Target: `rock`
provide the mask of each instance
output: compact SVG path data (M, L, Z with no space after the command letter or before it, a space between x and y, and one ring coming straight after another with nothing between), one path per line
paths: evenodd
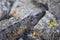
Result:
M40 10L34 6L31 2L31 0L16 0L11 10L10 14L13 15L17 13L18 14L20 15L17 15L21 17L19 18L23 18L28 16L31 12L35 10Z
M49 11L53 13L54 16L55 14L55 18L56 16L57 20L60 20L60 0L48 0L48 3Z
M49 25L52 20L56 22L56 19L53 14L52 14L48 11L47 10L45 15L38 23L38 24L33 28L41 31L39 31L43 38L44 39L48 40L50 37L51 33L54 33L52 32L54 29L54 27L51 28Z
M56 22L56 18L58 23L60 23L60 15L59 14L60 14L59 10L60 11L60 0L0 0L0 33L2 33L0 34L0 39L4 39L5 40L4 38L6 38L6 40L9 38L13 40L15 38L15 36L18 37L18 34L22 33L21 34L24 34L23 36L25 36L23 37L21 36L22 38L26 37L26 35L25 35L26 33L29 33L29 32L25 32L23 33L23 32L21 32L20 27L19 25L21 24L21 26L22 28L21 28L23 30L24 29L24 31L26 30L24 28L25 28L25 25L26 27L32 27L32 30L34 30L34 29L38 29L38 31L41 34L43 39L45 39L45 40L60 40L59 36L60 37L60 24L59 25L58 24L56 26L53 27L49 26L50 22L54 21L54 22ZM39 14L37 15L37 13L39 13L42 12L42 10L46 11L46 13L45 16L41 20L38 20L38 18L36 16L38 16ZM36 39L30 38L28 37L28 39L27 40L36 40ZM6 35L9 37L7 38ZM14 16L14 17L11 17L11 16ZM1 34L2 34L3 36L1 36ZM19 40L22 40L22 39L19 39ZM48 11L48 9L50 10ZM20 23L20 21L22 22ZM33 27L35 28L33 29ZM9 35L11 35L10 37ZM40 15L41 16L42 14ZM30 15L28 16L28 15ZM30 19L32 19L30 20ZM32 20L32 22L31 21ZM1 32L1 31L3 31ZM16 32L18 32L16 33ZM11 34L11 33L13 33ZM13 37L11 38L11 37ZM45 13L45 12L44 12ZM37 19L37 20L36 19ZM22 20L22 21L21 20ZM37 21L38 20L38 21ZM39 22L38 21L39 21ZM38 23L37 22L38 22ZM22 26L23 26L23 27ZM19 29L18 29L19 28ZM29 29L29 28L28 29ZM17 30L17 31L16 30ZM4 34L4 35L3 35ZM15 34L15 35L14 35ZM13 36L12 36L13 35ZM17 36L16 35L17 35ZM4 37L4 38L3 38ZM19 38L20 38L20 37Z
M26 37L27 33L29 33L29 30L31 30L31 28L33 28L38 22L45 15L45 11L42 11L35 14L34 12L34 13L28 16L25 18L24 19L20 20L17 22L11 25L9 25L6 29L3 30L0 32L0 40L4 39L3 40L16 40L16 39L18 40L17 38L19 38L19 37L23 36L23 38ZM25 39L26 39L26 38Z
M14 3L12 8L10 14L11 15L22 18L27 17L30 13L39 11L41 8L43 11L44 8L37 7L37 5L34 5L32 0L16 0ZM39 5L40 5L40 4L39 3ZM42 5L42 4L41 3L41 5ZM43 7L44 7L44 6L43 5Z
M52 14L49 11L46 11L46 13L45 16L40 20L39 23L35 26L36 27L36 29L41 29L37 27L44 27L50 24L49 23L53 20L54 21L56 22L56 19L53 14ZM41 28L42 29L42 28Z
M32 0L32 3L38 7L44 10L48 10L48 0Z
M11 19L7 19L0 21L0 31L7 28L9 26L19 21L21 19L14 17L9 18Z
M5 0L0 0L0 20L6 19L9 18L9 13L13 4L13 3L8 0L9 1Z
M40 3L47 4L48 0L32 0L35 1L38 3Z

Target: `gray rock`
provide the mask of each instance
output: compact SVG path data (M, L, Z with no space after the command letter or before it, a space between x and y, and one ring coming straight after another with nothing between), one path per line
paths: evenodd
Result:
M58 20L60 20L60 0L48 0L48 3L49 11L53 13Z
M35 1L38 3L42 3L45 4L49 1L47 0L32 0Z
M35 29L41 30L37 32L41 32L39 33L42 34L43 38L47 40L48 38L49 40L50 36L53 32L52 31L54 30L52 26L52 29L49 25L52 20L55 22L56 22L56 20L53 14L52 14L48 11L47 10L45 15L38 23L34 28Z
M37 0L36 1L36 2L33 1L31 0L16 0L14 3L10 12L10 15L14 15L15 16L14 14L18 14L19 17L22 18L27 17L30 13L34 14L31 12L36 12L40 10L41 9L44 10L46 8L42 5L44 4L39 4L40 5L43 7L39 8L41 7L36 7L38 6L32 3L34 3L38 4L37 3L36 3L37 1ZM16 16L17 16L18 15L16 15Z
M0 0L0 20L4 19L9 17L9 13L14 2L15 1L4 0Z
M7 19L0 21L0 31L8 27L8 26L13 24L19 21L19 19L14 17L9 18L11 19Z
M6 40L16 40L16 38L18 38L22 36L24 37L22 38L26 37L26 33L27 35L29 28L31 31L31 27L32 29L38 22L45 14L45 11L41 11L43 12L39 12L35 14L34 12L31 16L30 14L29 16L25 18L20 21L18 21L18 22L8 26L8 27L0 32L0 40L3 40L1 39ZM25 40L27 38L23 39Z

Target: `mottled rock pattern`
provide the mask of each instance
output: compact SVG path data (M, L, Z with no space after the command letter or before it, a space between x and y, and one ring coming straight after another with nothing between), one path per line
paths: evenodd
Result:
M53 13L58 20L60 20L60 0L48 0L48 3L49 11Z
M0 31L7 28L8 26L13 25L12 27L14 26L15 27L17 26L13 24L16 23L22 19L23 19L29 15L30 15L30 17L32 18L33 22L32 23L34 25L34 23L36 23L37 22L35 18L33 18L33 16L31 17L31 15L36 15L37 13L41 12L41 8L42 10L46 10L46 7L48 3L49 11L46 11L47 12L46 15L41 20L39 20L39 23L35 26L34 29L38 29L39 31L42 35L44 39L46 39L46 40L57 40L57 39L60 40L59 37L60 36L60 27L59 26L60 26L60 24L57 27L54 27L52 28L47 25L50 23L51 20L51 18L53 21L56 21L55 16L57 19L60 20L60 12L59 11L60 11L60 0L35 0L32 2L32 0L0 0L0 20L2 19L5 19L5 20L0 21ZM23 25L31 26L29 25L30 22L27 22L31 20L26 19L26 21L23 20L23 22L21 23L23 27ZM5 18L9 17L9 15L15 16L8 19ZM14 28L11 28L13 30ZM18 33L21 32L19 31ZM24 24L23 22L25 22ZM19 25L19 23L17 25ZM8 32L9 29L7 31ZM18 17L18 18L15 18ZM36 2L34 3L34 2ZM41 4L41 3L43 3ZM45 4L43 5L43 4ZM53 12L51 13L51 12ZM54 13L52 14L52 13ZM56 15L54 16L54 15ZM45 5L46 5L46 6ZM50 11L50 12L49 12ZM59 22L59 21L58 21ZM28 25L27 25L28 24ZM15 30L14 31L15 31ZM4 33L3 33L4 34ZM55 35L56 34L56 35ZM24 36L24 35L23 35ZM55 36L55 37L54 37ZM5 38L5 37L4 37ZM57 38L58 37L58 38Z
M9 13L14 2L13 0L11 3L11 0L10 1L8 0L0 0L0 20L2 20L8 18L9 18Z
M39 32L42 34L44 39L48 40L49 39L52 32L53 29L54 31L53 27L51 31L51 27L49 25L52 20L56 22L56 19L53 14L52 14L48 11L47 10L45 15L38 23L34 28L35 29L41 30ZM51 32L51 33L50 34L50 32Z
M24 17L27 17L31 13L33 14L32 12L36 12L39 11L41 9L43 10L46 8L44 6L41 5L43 8L38 7L36 5L33 4L34 1L32 2L32 0L17 0L14 2L14 4L11 10L10 15L14 15L15 16L14 14L17 13L20 18L24 18ZM36 1L37 2L37 1ZM40 5L40 4L39 5ZM16 16L17 16L17 15Z
M31 31L31 27L32 29L45 14L46 14L45 11L41 11L43 12L40 12L35 15L34 13L28 16L20 21L8 26L8 27L0 32L0 40L3 40L1 39L6 40L19 40L17 38L21 37L19 36L25 36L22 38L26 37L26 32L30 29ZM23 39L26 40L26 39L27 38Z
M19 21L21 19L14 17L9 18L11 19L7 19L0 21L0 31L7 28L9 26Z

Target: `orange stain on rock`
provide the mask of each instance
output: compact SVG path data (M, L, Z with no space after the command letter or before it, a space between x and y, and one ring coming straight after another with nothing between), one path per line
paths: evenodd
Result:
M15 17L20 17L20 13L17 12L16 9L14 9L11 11L11 15Z
M12 40L12 38L15 38L19 36L23 33L26 28L24 27L19 27L21 28L17 29L18 30L13 33L9 34L8 38L10 39L8 40Z

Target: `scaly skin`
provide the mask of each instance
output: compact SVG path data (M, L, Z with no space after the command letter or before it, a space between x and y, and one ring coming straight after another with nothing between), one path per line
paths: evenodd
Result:
M38 13L33 15L33 14L28 16L28 17L25 18L16 23L12 25L8 26L9 27L5 29L0 32L0 40L15 40L20 37L22 36L25 31L25 30L29 28L30 29L34 27L38 22L45 14L45 11L40 12Z

